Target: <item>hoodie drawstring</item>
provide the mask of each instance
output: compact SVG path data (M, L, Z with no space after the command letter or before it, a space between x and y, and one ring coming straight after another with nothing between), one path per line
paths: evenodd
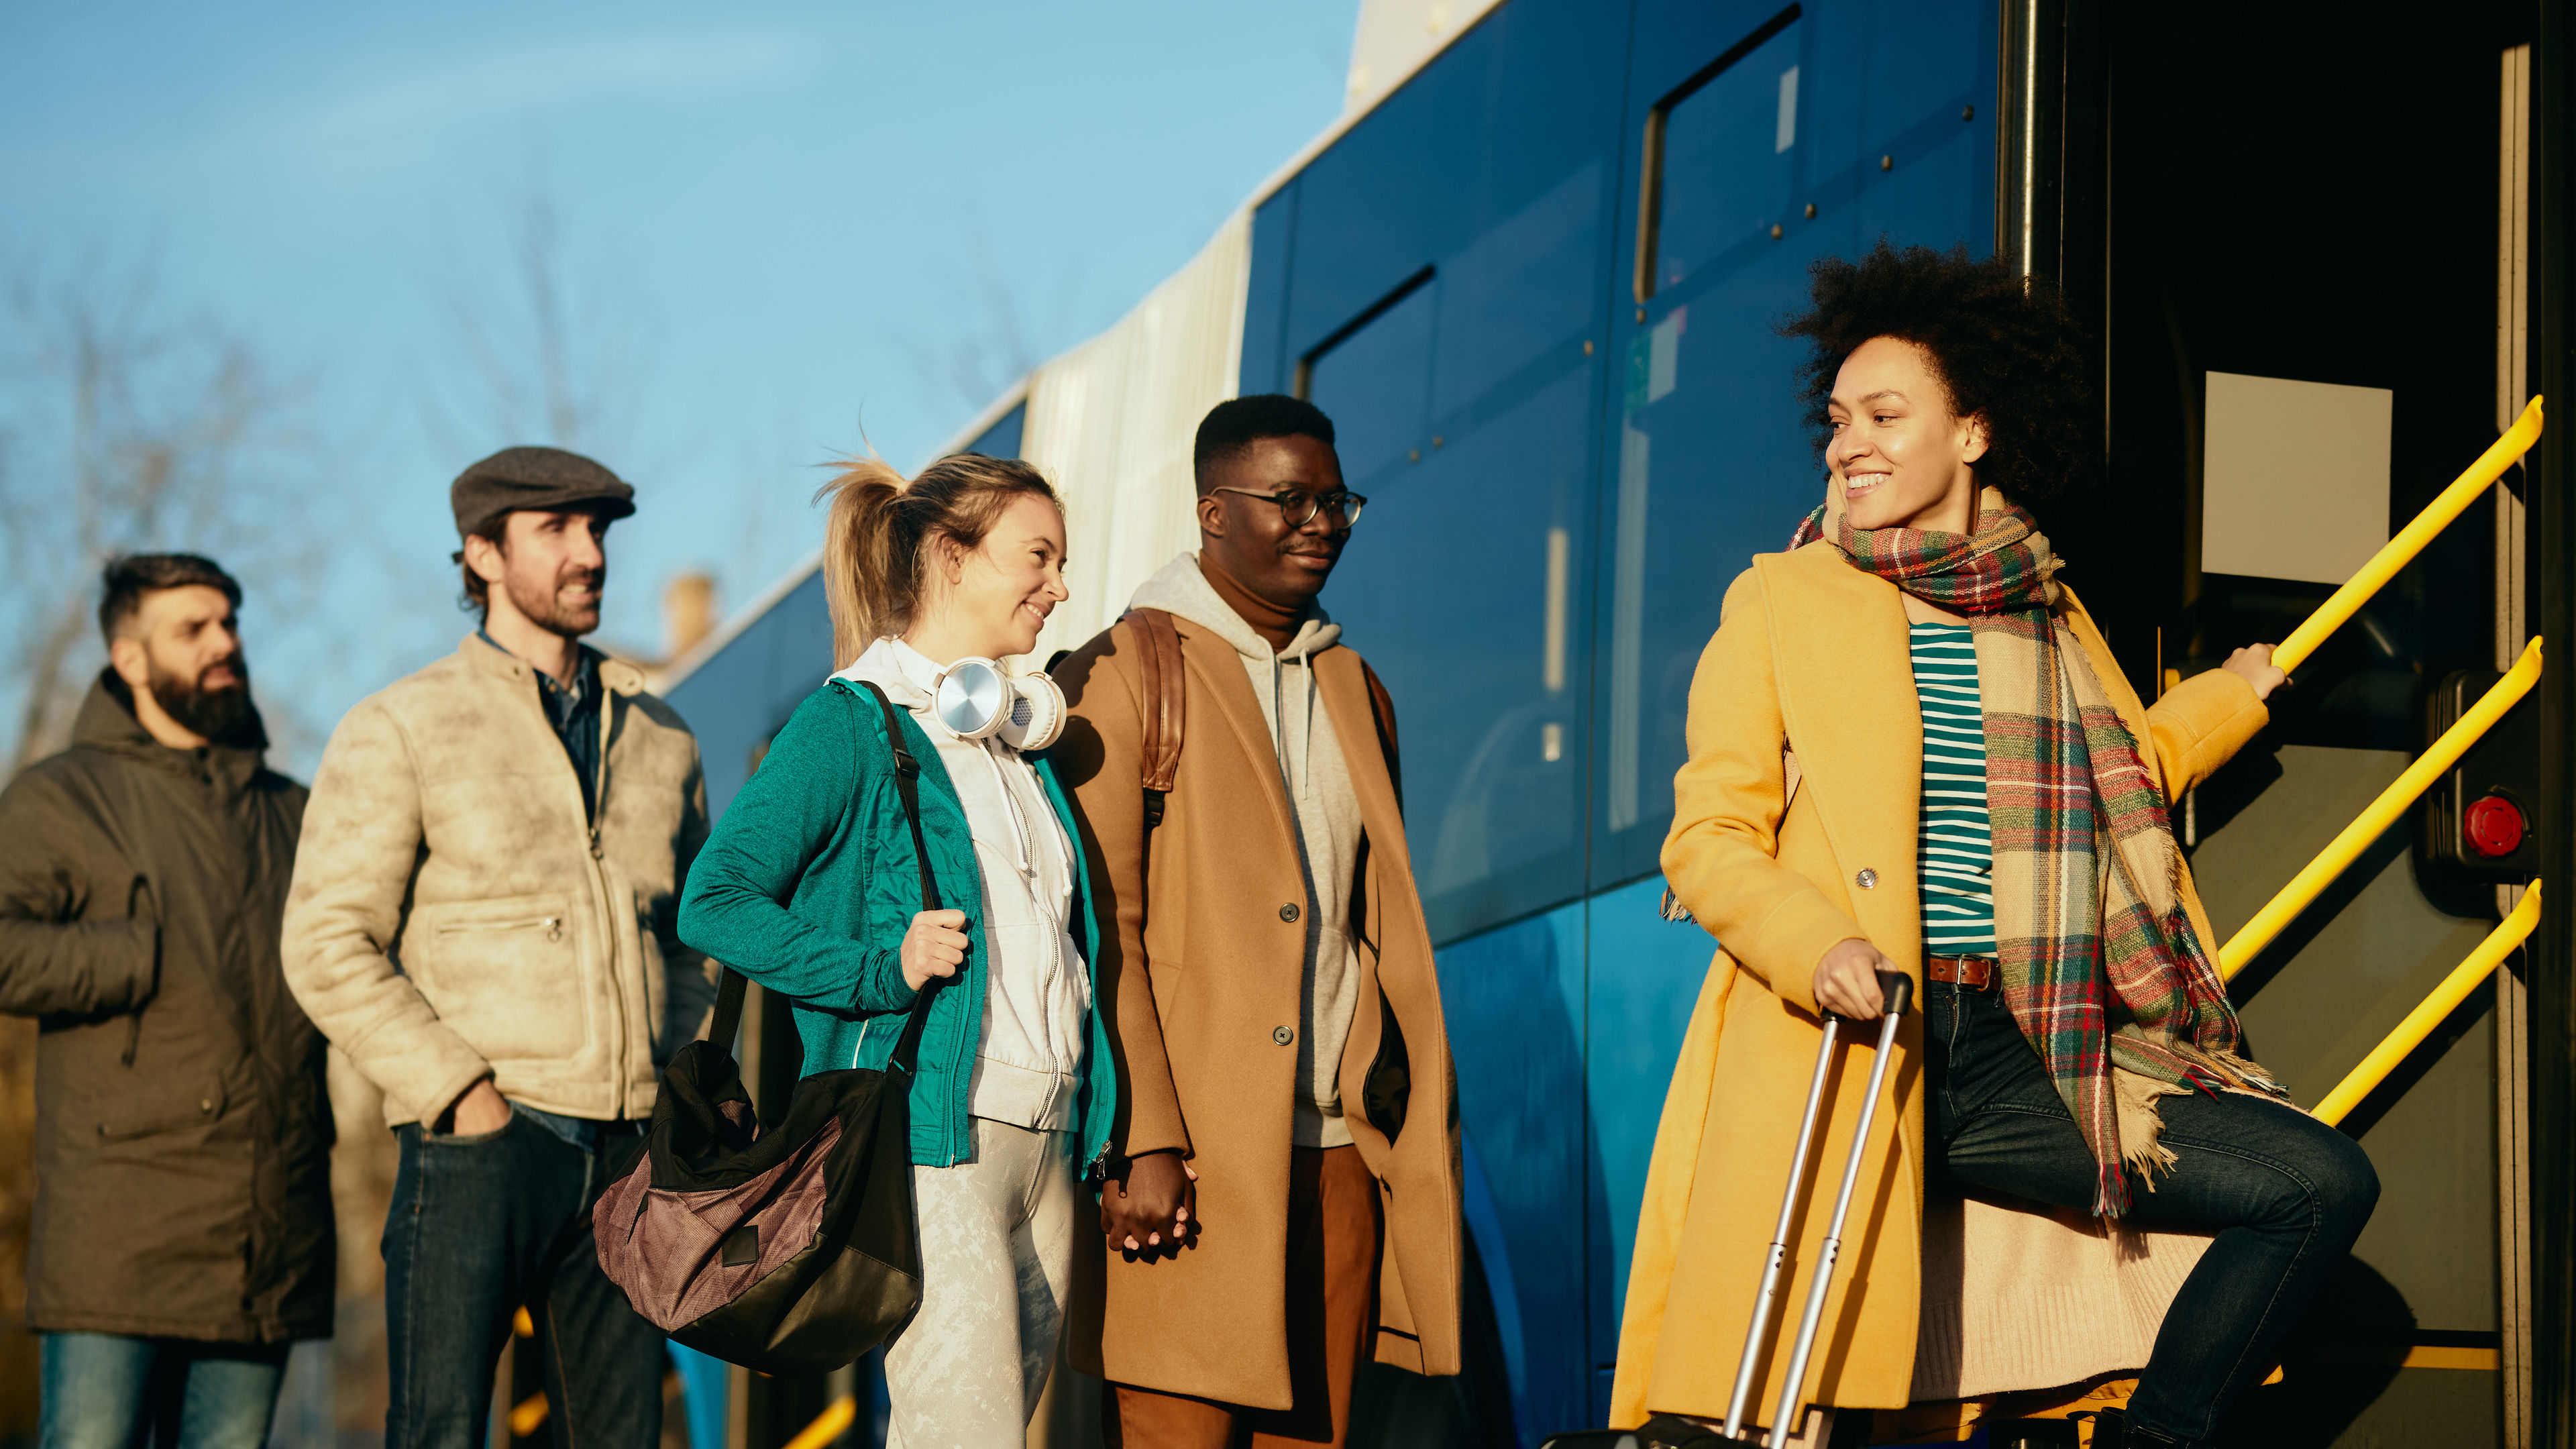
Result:
M1286 742L1286 725L1282 687L1285 662L1274 650L1271 655L1272 671L1272 704L1271 715L1274 737L1274 756L1281 775L1284 791L1292 802L1296 797L1296 785L1290 766Z
M1284 709L1284 672L1287 661L1276 650L1271 655L1273 686L1271 717L1274 723L1274 747L1284 786L1290 798L1311 798L1313 721L1317 700L1317 684L1310 653L1295 656L1305 680L1300 740L1296 747L1294 769Z
M1034 897L1036 883L1031 828L1016 793L1006 777L996 750L1009 747L989 738L978 742L996 791L1003 801L1015 830L1014 841L1018 848L1017 868L1028 881Z
M1305 779L1312 782L1312 743L1314 735L1312 723L1318 700L1316 677L1310 654L1300 656L1307 684L1303 723L1303 738L1301 746L1301 771Z

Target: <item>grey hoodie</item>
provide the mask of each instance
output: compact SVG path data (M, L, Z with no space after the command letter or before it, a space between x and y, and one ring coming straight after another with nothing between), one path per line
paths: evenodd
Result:
M1356 1003L1361 969L1347 933L1361 833L1361 814L1335 727L1318 694L1311 660L1338 643L1342 629L1314 607L1286 648L1275 651L1207 584L1195 553L1182 553L1138 587L1129 607L1160 609L1207 629L1230 643L1240 656L1270 732L1284 789L1293 804L1299 856L1312 909L1307 915L1297 1064L1301 1090L1295 1113L1294 1144L1311 1148L1350 1144L1339 1096L1339 1070Z

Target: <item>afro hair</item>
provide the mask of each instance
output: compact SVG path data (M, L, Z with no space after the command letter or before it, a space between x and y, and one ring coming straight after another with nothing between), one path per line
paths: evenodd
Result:
M1953 415L1984 417L1990 446L1977 472L2018 504L2031 504L2081 490L2100 467L2099 414L2074 319L2057 291L2041 279L2016 275L2001 258L1973 260L1963 246L1944 252L1918 246L1895 250L1884 240L1858 261L1827 257L1812 264L1811 308L1782 324L1782 334L1808 340L1811 351L1803 367L1804 397L1820 454L1831 436L1826 404L1839 369L1854 349L1876 337L1893 337L1920 346L1948 392Z

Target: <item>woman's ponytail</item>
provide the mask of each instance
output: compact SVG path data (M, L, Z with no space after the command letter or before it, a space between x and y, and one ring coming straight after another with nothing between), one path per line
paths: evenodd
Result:
M896 546L897 507L904 487L902 475L881 460L871 458L850 461L816 496L830 496L823 561L826 599L833 626L834 668L845 668L886 631L884 625L915 592L918 549L905 550Z
M938 459L908 483L896 469L876 458L849 460L815 497L830 497L823 561L826 599L833 626L834 669L848 668L876 639L903 634L922 600L925 550L935 540L946 540L963 550L974 550L1015 496L1039 495L1061 510L1061 501L1042 475L1028 463L968 453Z

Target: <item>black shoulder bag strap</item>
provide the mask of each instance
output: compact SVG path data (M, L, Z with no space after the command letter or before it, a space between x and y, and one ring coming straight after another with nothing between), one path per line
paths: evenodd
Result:
M897 785L914 847L920 880L921 910L934 911L943 908L929 858L921 822L918 791L919 764L905 744L899 713L881 689L873 682L861 680L856 682L877 700L883 715L889 744L896 767ZM907 1015L906 1025L889 1060L889 1068L914 1076L920 1039L924 1032L929 1006L945 978L934 977L925 981Z
M880 706L896 769L897 785L914 846L919 873L922 911L941 909L937 886L929 861L921 823L917 783L920 766L905 744L898 712L879 687L863 679L857 682ZM730 1052L740 1021L748 981L741 973L727 968L719 990L708 1039ZM889 1064L909 1076L915 1073L919 1042L924 1030L929 1004L944 978L930 978L916 996Z

